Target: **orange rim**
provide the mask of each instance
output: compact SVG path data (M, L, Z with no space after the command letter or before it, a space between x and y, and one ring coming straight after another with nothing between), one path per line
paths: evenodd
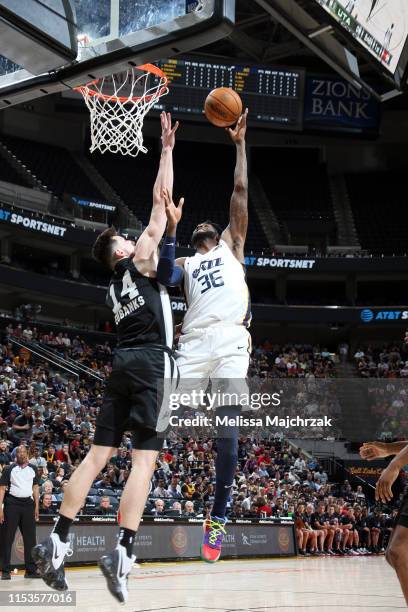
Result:
M162 70L155 65L147 63L143 65L132 67L132 71L136 69L151 73L159 77L165 81L163 85L158 92L144 96L133 97L119 96L103 94L90 88L100 82L103 79L96 79L82 86L72 88L83 95L85 89L87 95L98 97L106 101L114 101L123 102L132 101L136 102L143 99L148 101L154 97L159 97L166 91L168 83L168 78Z

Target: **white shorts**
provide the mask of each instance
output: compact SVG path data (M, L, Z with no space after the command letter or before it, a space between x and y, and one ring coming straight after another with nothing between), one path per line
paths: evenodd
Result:
M205 391L210 381L224 381L223 390L231 392L247 393L246 377L248 371L251 348L251 336L245 327L238 325L217 324L204 329L194 330L180 337L176 358L180 379L178 391L189 392L194 389L201 389Z

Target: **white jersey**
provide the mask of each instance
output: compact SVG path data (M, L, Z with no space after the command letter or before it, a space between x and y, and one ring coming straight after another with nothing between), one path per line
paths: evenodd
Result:
M243 266L236 258L226 243L221 239L219 244L205 254L196 253L193 257L186 258L184 264L184 288L188 308L183 322L182 333L187 334L193 330L206 328L216 323L222 323L240 325L248 328L251 320L250 299Z

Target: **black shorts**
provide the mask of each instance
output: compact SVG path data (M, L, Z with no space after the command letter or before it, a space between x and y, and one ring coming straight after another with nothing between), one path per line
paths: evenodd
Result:
M400 509L399 510L396 520L396 525L400 525L404 527L408 528L408 491L404 496L402 500Z
M160 382L166 377L174 377L175 361L165 350L145 346L137 349L117 349L114 356L111 375L108 380L103 403L97 416L94 440L95 445L114 447L120 446L124 432L128 431L132 432L132 448L150 450L161 450L163 443L163 437L158 437L156 429L162 400L162 390Z

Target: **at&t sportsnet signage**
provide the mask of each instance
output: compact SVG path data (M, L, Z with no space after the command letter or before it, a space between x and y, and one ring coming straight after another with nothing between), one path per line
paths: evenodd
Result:
M67 228L54 223L47 222L44 220L36 218L34 215L22 214L8 210L4 208L0 208L0 221L6 222L18 227L35 231L58 237L64 237Z
M116 212L116 206L102 202L97 202L75 196L71 196L71 198L78 206L96 209L111 213Z
M13 206L0 202L0 225L5 224L18 230L22 230L36 233L51 238L82 245L90 248L95 240L95 235L94 231L81 229L75 226L74 222L66 224L64 220L53 216Z
M298 269L309 270L313 269L317 261L313 259L298 259L282 257L267 257L245 256L245 266L248 267L273 268L280 269Z
M363 309L360 313L360 317L363 322L368 324L374 322L389 322L393 321L399 322L407 320L408 322L408 310L392 309L375 310L369 309Z
M304 126L314 129L329 129L339 131L377 132L379 127L380 111L380 105L369 93L354 86L341 78L322 76L309 76L306 80L306 87L304 121Z

